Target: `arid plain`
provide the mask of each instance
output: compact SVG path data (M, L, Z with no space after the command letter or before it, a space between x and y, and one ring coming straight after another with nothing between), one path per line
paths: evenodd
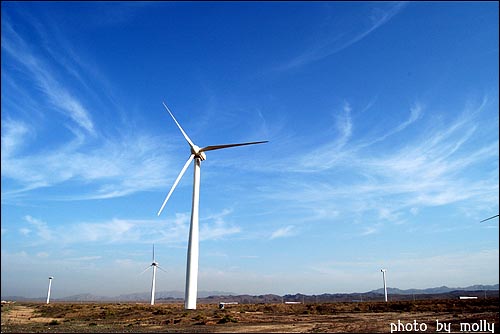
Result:
M409 329L416 329L421 332L436 332L436 324L446 324L452 333L462 332L461 324L468 324L479 332L490 332L486 326L498 333L499 313L499 298L485 298L487 299L465 300L450 299L382 302L373 302L282 304L248 304L230 305L221 310L217 304L199 304L197 310L189 311L184 310L183 305L170 303L151 305L140 303L81 303L57 302L49 304L20 302L2 305L1 320L1 333L24 332L64 332L68 333L93 332L250 332L323 332L341 333L350 332L391 333L399 324L398 331L403 333ZM443 327L440 332L446 332Z

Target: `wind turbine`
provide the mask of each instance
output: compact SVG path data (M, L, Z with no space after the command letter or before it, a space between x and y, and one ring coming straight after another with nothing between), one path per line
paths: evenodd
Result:
M386 271L388 270L384 269L381 269L381 271L383 274L384 291L385 301L386 302L388 301L387 294L386 276Z
M162 103L178 127L190 147L191 153L188 159L171 188L158 212L159 216L178 183L184 174L192 160L194 159L194 174L193 185L192 208L188 246L187 257L186 281L185 296L185 309L196 309L199 251L199 201L200 179L200 171L201 161L206 160L206 153L204 152L233 147L265 143L268 141L249 142L243 143L208 146L201 148L193 143L177 121L172 113L164 102Z
M53 277L51 276L49 276L48 280L49 278L49 281L48 290L46 304L49 304L50 298L51 288L51 284Z
M148 270L151 267L153 267L152 285L151 290L151 305L154 305L155 295L155 285L156 273L156 269L158 268L166 272L165 270L158 266L160 265L155 261L154 244L153 245L153 249L152 262L141 274Z

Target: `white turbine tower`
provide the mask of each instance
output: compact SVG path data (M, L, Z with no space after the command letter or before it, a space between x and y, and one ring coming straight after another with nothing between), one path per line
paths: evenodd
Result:
M386 271L388 270L384 269L381 269L381 271L383 274L384 293L385 301L386 303L388 300L387 293L386 276Z
M51 285L53 277L51 276L49 276L49 279L48 277L49 281L48 290L46 304L49 304L50 298L51 289Z
M159 216L178 183L187 169L191 161L194 159L194 175L193 186L192 207L189 238L187 256L186 282L185 295L185 309L196 309L197 293L198 263L199 257L199 200L200 178L200 171L201 161L206 159L205 152L215 150L232 147L256 144L265 143L268 141L249 142L236 144L229 144L210 146L201 148L192 142L175 118L165 103L162 103L180 130L190 147L191 154L178 176L166 197L158 213Z
M158 268L164 271L155 260L154 245L153 243L153 249L152 262L141 274L148 270L151 266L153 268L153 272L151 290L151 305L154 305L155 295L155 288L156 272L157 268Z

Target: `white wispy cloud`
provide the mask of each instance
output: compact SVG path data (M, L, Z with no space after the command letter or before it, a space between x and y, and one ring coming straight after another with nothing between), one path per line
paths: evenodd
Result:
M76 262L85 261L92 261L101 259L103 257L98 255L96 256L83 256L70 258L66 258L67 261L78 261Z
M45 252L39 252L35 255L39 258L47 258L49 255L49 253Z
M310 215L322 211L340 213L341 217L359 218L368 213L377 220L401 224L409 215L414 216L422 207L439 206L468 201L488 205L498 201L498 164L491 163L488 171L477 174L473 172L488 162L498 161L498 138L493 138L480 146L476 145L480 124L477 116L485 106L482 102L474 108L467 107L465 111L452 120L437 122L435 114L429 112L429 118L424 118L421 103L410 107L410 114L407 119L387 130L385 134L356 136L354 141L348 134L356 129L352 119L347 120L346 103L337 122L337 136L311 150L296 151L289 159L287 155L277 161L271 161L264 169L281 170L284 176L275 180L279 186L274 183L261 187L261 192L267 199L278 200L296 210L306 210ZM365 234L376 232L374 228L362 227ZM392 136L405 139L400 142ZM478 210L482 207L478 204L474 210Z
M378 229L374 226L369 226L371 227L366 227L364 228L362 233L360 234L363 236L370 235L376 233L377 233Z
M199 219L203 220L219 220L226 216L227 216L234 212L232 211L234 210L226 208L222 210L222 211L206 215L205 215Z
M309 152L298 156L294 156L295 161L285 168L290 171L305 172L315 172L331 168L336 165L346 163L345 159L349 157L350 153L350 148L346 146L351 138L353 129L353 124L351 116L351 108L349 103L345 102L342 108L342 110L336 113L335 132L334 139L317 145L316 143L315 148Z
M30 234L31 232L32 231L28 228L20 228L19 231L22 235L26 236Z
M297 56L277 68L279 70L285 70L306 65L330 56L341 51L358 42L366 37L385 24L402 10L406 6L406 2L392 2L382 4L378 3L372 7L366 15L365 20L366 25L354 33L346 33L350 30L343 26L332 28L332 32L320 42L313 45Z
M169 176L164 175L169 165L164 154L158 154L159 147L165 149L164 145L153 137L146 135L135 135L131 133L125 138L102 140L100 146L88 147L78 139L54 148L36 153L26 154L21 148L30 143L26 125L21 122L5 120L2 125L2 176L15 181L20 186L3 189L3 201L12 196L37 188L57 185L66 182L73 181L87 184L91 182L90 191L75 192L72 195L58 198L63 200L119 197L139 191L156 189L163 184L167 184Z
M76 222L52 227L40 219L28 215L23 218L29 223L30 229L24 227L20 229L20 233L24 233L26 237L31 236L34 232L39 239L37 245L56 240L64 245L84 243L97 243L102 244L132 242L142 242L146 243L165 242L174 245L186 243L188 239L190 214L186 213L177 213L174 217L161 220L152 219L148 220L115 218L97 222ZM200 228L200 240L216 240L237 234L242 230L239 226L227 222L220 218L202 218ZM214 215L219 217L228 213L223 212Z
M292 225L288 225L288 226L280 228L276 230L270 235L270 239L272 240L273 239L287 237L295 235L295 227Z
M2 166L4 166L3 158L11 156L24 142L23 139L28 133L29 131L27 124L21 121L3 120L2 125L1 146Z
M352 134L352 129L353 125L351 119L351 108L349 104L345 101L343 108L343 113L338 114L337 126L338 131L340 134L339 138L336 143L337 149L341 149L347 142L350 138Z
M370 146L376 143L383 141L389 137L398 133L404 130L415 122L419 120L422 115L423 111L423 107L418 103L410 108L410 114L408 119L397 126L391 130L377 137L368 139L368 141L360 144L360 147L366 146Z
M216 219L213 223L209 224L202 224L200 230L200 240L204 240L219 239L229 235L238 234L241 230L241 228L227 223L221 219Z
M38 85L39 89L44 92L49 101L58 111L67 116L72 120L80 127L84 129L90 134L95 134L94 125L90 114L81 101L58 81L52 73L53 72L43 60L38 57L32 52L30 47L14 29L10 23L6 20L2 20L2 47L12 59L23 65L27 72L26 73L32 77Z
M46 223L29 215L28 215L23 218L29 223L29 224L33 226L36 231L37 236L42 240L44 241L48 241L52 239L53 238L53 234Z
M200 217L200 240L207 240L220 239L232 235L237 234L242 231L240 227L226 221L226 218L230 218L230 216L234 210L225 208L221 211L204 216Z
M135 239L132 229L137 226L137 222L118 219L111 220L113 221L101 223L82 223L77 225L76 229L81 232L77 238L82 239L81 241L99 241L114 242L125 239Z
M30 78L43 93L47 101L68 118L70 122L61 122L61 126L70 130L70 136L56 144L41 145L39 136L46 130L42 121L47 110L30 110L27 114L25 105L8 103L5 111L2 102L2 139L1 172L6 184L2 189L2 202L19 203L35 189L46 187L55 187L68 182L85 186L76 188L74 192L43 199L73 200L114 198L128 195L140 191L156 189L170 179L165 141L144 133L138 133L136 129L126 124L119 124L121 128L117 136L104 135L93 122L91 114L78 97L69 89L76 87L74 82L69 81L63 82L59 73L70 73L87 92L93 93L93 89L87 84L88 76L82 74L81 61L68 46L66 53L60 51L56 52L50 47L51 43L40 43L40 48L35 50L15 29L8 17L2 21L2 48L11 59L8 64L20 63L17 68ZM47 40L47 26L33 19L39 39ZM30 95L25 85L20 85L16 94ZM62 43L67 44L57 29L51 29ZM10 83L16 86L15 77L7 75ZM45 55L52 54L53 59ZM112 102L112 109L117 107Z

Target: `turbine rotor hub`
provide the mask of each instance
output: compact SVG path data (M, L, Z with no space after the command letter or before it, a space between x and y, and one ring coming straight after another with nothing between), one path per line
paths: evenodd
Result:
M206 156L204 152L200 152L200 148L196 145L193 145L191 148L191 153L195 155L196 158L200 158L202 161L205 160L206 160Z

